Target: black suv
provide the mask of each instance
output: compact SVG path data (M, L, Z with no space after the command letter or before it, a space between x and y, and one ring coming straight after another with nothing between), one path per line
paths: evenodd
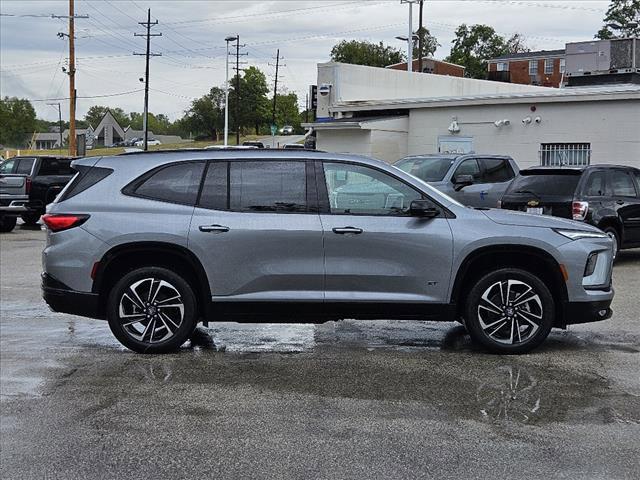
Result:
M2 174L19 174L26 175L26 192L28 196L27 211L20 216L27 225L32 225L36 224L45 210L47 204L51 203L64 187L73 177L77 172L71 168L71 162L75 158L58 156L25 156L23 157L15 157L3 164Z
M640 170L634 167L606 165L596 165L584 167L537 167L521 170L519 175L510 185L501 201L501 208L562 217L585 222L598 227L612 236L615 242L615 253L620 249L640 247Z

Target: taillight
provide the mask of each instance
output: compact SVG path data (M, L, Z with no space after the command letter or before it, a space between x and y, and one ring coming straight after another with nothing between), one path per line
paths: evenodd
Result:
M30 177L28 177L26 178L25 187L25 192L27 195L30 194L31 187L32 185L32 181Z
M89 217L89 215L61 214L44 214L42 219L46 226L53 232L57 232L79 226L85 222Z
M573 220L583 221L586 217L588 210L589 205L588 202L574 201L572 204L572 216Z

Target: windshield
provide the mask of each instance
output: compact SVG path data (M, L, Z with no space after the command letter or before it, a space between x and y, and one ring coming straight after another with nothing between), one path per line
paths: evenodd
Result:
M512 194L527 194L564 196L568 195L573 196L581 176L578 174L550 174L520 175L515 178L508 189L507 193Z
M454 161L453 159L440 157L408 157L396 163L395 166L408 173L426 182L435 182L442 181Z

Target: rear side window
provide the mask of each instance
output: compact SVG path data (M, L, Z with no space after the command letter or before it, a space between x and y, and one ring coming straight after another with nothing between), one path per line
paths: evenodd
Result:
M606 171L596 171L591 174L588 179L585 191L585 195L590 196L605 196L607 191L606 186Z
M612 196L629 197L636 197L636 192L633 180L630 174L625 171L616 169L610 172L610 188Z
M111 174L113 170L108 168L84 166L77 166L77 174L63 191L57 201L60 202L73 197L93 186Z
M485 183L497 183L511 180L514 176L513 170L506 159L481 159L480 161L484 167L482 177L482 181Z
M509 188L507 193L533 193L538 195L561 196L573 196L581 176L580 174L522 174L514 179Z
M174 164L154 171L135 187L132 193L135 195L151 199L173 203L191 205L195 205L198 192L204 168L204 162L185 162ZM124 193L129 193L127 188Z
M71 167L71 159L45 159L47 158L41 160L41 162L39 170L38 175L72 175L76 173Z
M306 162L284 161L261 161L257 162L247 161L230 162L229 178L230 182L230 209L238 211L289 212L307 212L306 171Z
M15 173L18 174L28 175L31 174L32 169L35 159L31 158L27 158L23 159L19 159L17 167Z

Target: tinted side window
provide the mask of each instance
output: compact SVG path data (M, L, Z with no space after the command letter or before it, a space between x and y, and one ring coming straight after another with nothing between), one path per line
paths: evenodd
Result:
M613 196L632 197L636 197L636 190L632 179L628 172L620 170L612 170L610 173L610 189Z
M506 159L481 159L484 169L482 179L483 183L497 183L511 180L514 176L513 170Z
M71 167L71 159L42 159L39 170L37 173L39 175L72 175L76 173Z
M391 215L390 216L407 215L412 201L423 198L421 194L403 182L387 174L371 168L358 165L337 163L324 163L324 171L331 214L338 214Z
M216 162L209 162L200 198L199 205L204 208L209 208L217 210L224 210L228 209L228 162Z
M607 191L606 186L606 171L596 171L591 174L588 179L585 190L585 195L590 196L605 196Z
M204 167L204 162L186 162L184 163L174 164L156 171L135 189L134 194L156 200L191 205L195 204Z
M33 159L21 159L18 161L18 165L15 172L17 174L30 175L35 160Z
M636 170L634 170L634 174L636 182L636 186L639 198L640 196L640 171Z
M256 162L242 161L230 162L230 208L237 211L290 212L307 212L306 173L306 162L286 161L260 161Z
M458 167L455 172L453 179L459 175L472 175L474 179L474 182L480 182L480 169L478 163L476 159L467 159L462 162Z

